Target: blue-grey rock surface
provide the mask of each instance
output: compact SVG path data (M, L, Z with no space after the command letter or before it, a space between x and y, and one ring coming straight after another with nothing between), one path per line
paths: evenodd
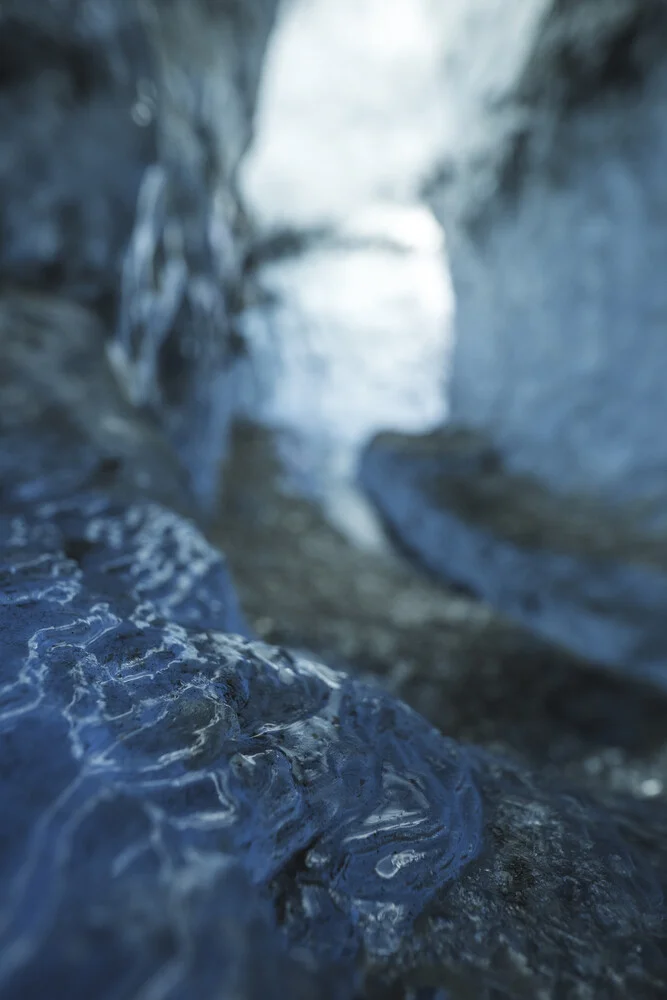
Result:
M244 611L257 634L271 644L309 650L325 662L375 679L450 736L512 756L544 774L601 791L627 792L640 798L664 796L667 789L667 687L638 679L637 669L610 669L609 665L578 656L542 638L502 615L447 578L447 542L420 555L422 569L428 554L441 573L413 571L420 554L413 540L422 519L436 521L441 513L428 494L419 491L415 455L428 455L428 442L384 437L363 475L373 469L372 495L405 552L412 541L411 563L388 550L369 553L342 536L311 501L295 494L286 478L278 444L265 428L238 423L234 430L225 488L213 536L226 554ZM540 528L544 537L548 522L535 516L550 510L541 491L535 492L543 507L520 512L503 506L503 478L494 477L483 477L474 474L484 467L479 441L469 434L458 440L458 472L469 440L467 496L477 494L477 511L484 497L488 525L473 525L493 553L493 529L524 525L523 540ZM432 442L431 463L445 475L443 438ZM453 527L460 532L469 511L465 509ZM490 558L485 575L498 586ZM535 582L539 593L549 580ZM535 610L535 592L526 603ZM481 590L488 581L479 571ZM504 536L508 546L517 532Z
M659 1000L667 991L667 805L653 785L643 796L599 782L568 784L559 771L529 766L530 751L511 757L456 741L382 688L283 648L254 641L242 615L225 559L196 521L219 474L210 442L225 431L211 393L229 358L230 279L237 231L233 171L251 127L252 99L274 5L185 0L135 5L54 0L3 4L0 22L31 58L2 64L5 111L17 116L2 154L13 165L0 180L22 246L3 244L0 330L0 998L17 1000L39 995L70 1000L307 1000L485 1000L550 998ZM107 133L83 94L99 68L108 99L138 91L129 118L145 123L154 100L156 163L137 148L122 110ZM41 133L43 109L59 124L90 115L95 159L109 146L108 171L91 193L97 158L79 188L69 160L81 137L64 126ZM211 125L207 80L215 95L229 88L229 145ZM71 244L62 239L71 218L88 220ZM164 60L144 88L142 66ZM118 207L103 178L120 183ZM208 171L220 153L219 187ZM112 328L122 352L107 349ZM196 449L204 427L212 438Z
M391 696L352 677L229 631L243 628L223 561L187 517L150 498L159 478L143 486L127 472L153 440L136 414L132 434L114 440L115 462L102 481L90 477L91 455L111 446L99 428L121 419L123 399L106 411L92 362L62 348L82 311L56 302L14 296L5 306L0 417L4 428L23 420L24 461L3 468L0 730L3 760L0 820L3 893L0 956L0 995L17 999L44 989L68 997L286 996L411 996L419 986L461 997L588 995L658 997L665 988L664 907L664 806L620 796L598 805L589 793L572 793L508 760L458 745ZM25 357L24 342L41 360L53 340L67 363L40 384ZM68 494L46 459L51 453L71 476ZM74 398L87 421L63 422ZM166 452L161 471L172 476Z
M589 660L628 671L664 685L667 677L667 638L663 623L667 602L667 548L663 541L637 533L634 519L615 515L607 509L575 497L558 498L534 478L509 473L487 437L475 432L447 429L422 436L382 434L366 448L359 478L397 542L427 570L443 580L463 585L497 610L542 636Z
M0 9L0 183L3 193L0 248L2 279L45 289L64 289L71 296L109 308L118 285L120 262L134 224L135 206L143 171L156 158L153 122L132 116L142 88L149 86L152 76L150 50L133 2L114 3L107 0L8 0Z
M136 504L113 512L93 493L66 501L40 502L2 518L2 833L3 905L0 995L19 998L45 988L68 997L284 996L292 975L323 995L325 976L333 995L351 998L362 986L362 968L381 981L447 986L458 996L491 997L498 982L510 997L587 995L657 997L665 987L662 816L643 817L641 805L617 803L612 810L547 787L513 764L456 746L387 694L314 663L209 627L213 616L225 627L225 593L214 575L203 586L194 566L173 556L174 526L191 549L206 549L191 523ZM150 521L150 544L136 540L145 513Z
M250 141L262 61L278 4L277 0L228 0L212 3L201 0L151 0L141 6L143 28L154 59L153 93L139 103L145 114L155 114L157 159L145 173L138 196L134 230L124 256L117 330L111 356L133 402L156 413L188 474L192 491L201 508L210 512L215 503L234 394L235 340L232 314L239 294L241 263L249 231L236 190L239 162Z
M459 6L468 12L470 57L454 52L451 59L451 101L461 109L462 123L429 190L429 199L445 227L456 301L456 337L450 382L451 418L457 425L473 427L487 435L512 471L533 473L555 492L592 494L610 505L633 503L638 523L664 526L667 489L667 439L660 429L666 420L665 403L667 289L662 274L667 248L663 168L667 151L667 8L662 0L582 0L519 0L511 5L494 0L471 0Z
M16 294L3 302L0 375L2 597L0 859L4 887L0 955L0 995L19 998L53 983L54 995L73 997L283 996L286 982L291 995L410 996L416 988L445 989L454 997L535 996L660 996L667 982L664 918L666 808L662 802L568 788L507 759L457 744L383 690L280 649L248 641L224 562L195 527L169 449L156 450L156 430L115 392L99 329L82 307Z
M202 509L214 503L233 395L234 333L232 316L247 229L236 191L236 169L250 139L262 61L278 0L219 2L172 0L166 3L104 0L8 0L0 10L0 186L4 194L0 223L0 273L4 283L64 294L95 307L115 333L110 352L131 401L156 415L188 474L190 489Z

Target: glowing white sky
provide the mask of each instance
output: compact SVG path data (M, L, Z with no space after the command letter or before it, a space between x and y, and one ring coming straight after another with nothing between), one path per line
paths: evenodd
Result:
M434 162L442 135L440 50L433 27L431 0L291 0L268 54L257 126L259 138L245 172L245 192L264 225L289 223L306 225L346 215L371 200L410 199L417 181Z
M441 55L434 41L431 0L292 0L272 43L267 60L257 122L257 140L245 166L242 185L252 213L263 228L331 225L342 236L377 242L356 247L327 245L264 268L260 283L278 297L276 306L248 311L244 322L260 390L257 416L292 434L292 458L324 491L331 516L367 540L369 528L352 485L359 449L378 430L390 428L421 432L447 416L444 388L452 324L453 303L441 230L428 209L415 200L415 192L437 158L442 96ZM397 246L377 245L381 239Z
M499 136L517 127L516 112L504 99L515 84L532 49L532 41L551 0L444 0L287 0L266 58L257 121L258 139L244 169L245 195L263 226L278 224L308 225L349 215L370 201L412 201L422 181L442 157L454 158L459 165L483 158L500 145Z

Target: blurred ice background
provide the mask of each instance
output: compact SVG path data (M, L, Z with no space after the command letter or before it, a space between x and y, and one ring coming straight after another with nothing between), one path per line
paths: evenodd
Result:
M443 140L443 58L441 33L435 31L432 0L292 0L271 42L264 72L254 144L245 162L240 185L253 218L262 231L327 231L301 253L265 263L258 278L270 300L247 309L242 320L251 355L246 403L255 418L279 430L287 463L301 487L318 495L331 519L363 545L381 544L372 516L354 487L354 471L360 448L380 428L423 432L446 417L446 372L451 343L454 304L444 253L444 233L417 192L437 161Z

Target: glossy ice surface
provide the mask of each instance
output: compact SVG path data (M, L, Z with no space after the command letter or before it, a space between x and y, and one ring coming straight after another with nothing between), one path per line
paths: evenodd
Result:
M238 625L238 613L222 560L190 524L156 505L141 502L116 510L97 495L82 495L75 501L40 504L31 515L6 516L0 523L2 553L0 613L3 647L0 674L1 803L0 995L25 997L49 980L74 996L155 998L199 995L213 969L230 990L235 976L249 975L245 955L230 943L244 921L259 922L274 952L283 948L268 913L268 898L285 908L285 934L322 964L359 951L388 954L434 892L455 877L479 848L482 811L464 753L401 703L346 676L221 630ZM222 926L216 935L202 929L209 919Z

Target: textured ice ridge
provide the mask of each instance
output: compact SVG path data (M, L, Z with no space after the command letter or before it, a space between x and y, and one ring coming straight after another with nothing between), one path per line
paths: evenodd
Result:
M240 620L222 560L189 523L151 502L122 508L92 494L0 519L0 619L3 653L0 663L1 804L0 995L18 997L49 986L50 995L150 998L206 995L206 976L214 974L223 993L237 981L240 952L229 946L230 928L212 934L210 924L232 911L239 925L262 916L280 951L281 931L269 929L278 915L286 933L320 965L363 947L372 955L390 952L424 904L479 851L482 812L465 754L408 708L350 677L221 630Z

